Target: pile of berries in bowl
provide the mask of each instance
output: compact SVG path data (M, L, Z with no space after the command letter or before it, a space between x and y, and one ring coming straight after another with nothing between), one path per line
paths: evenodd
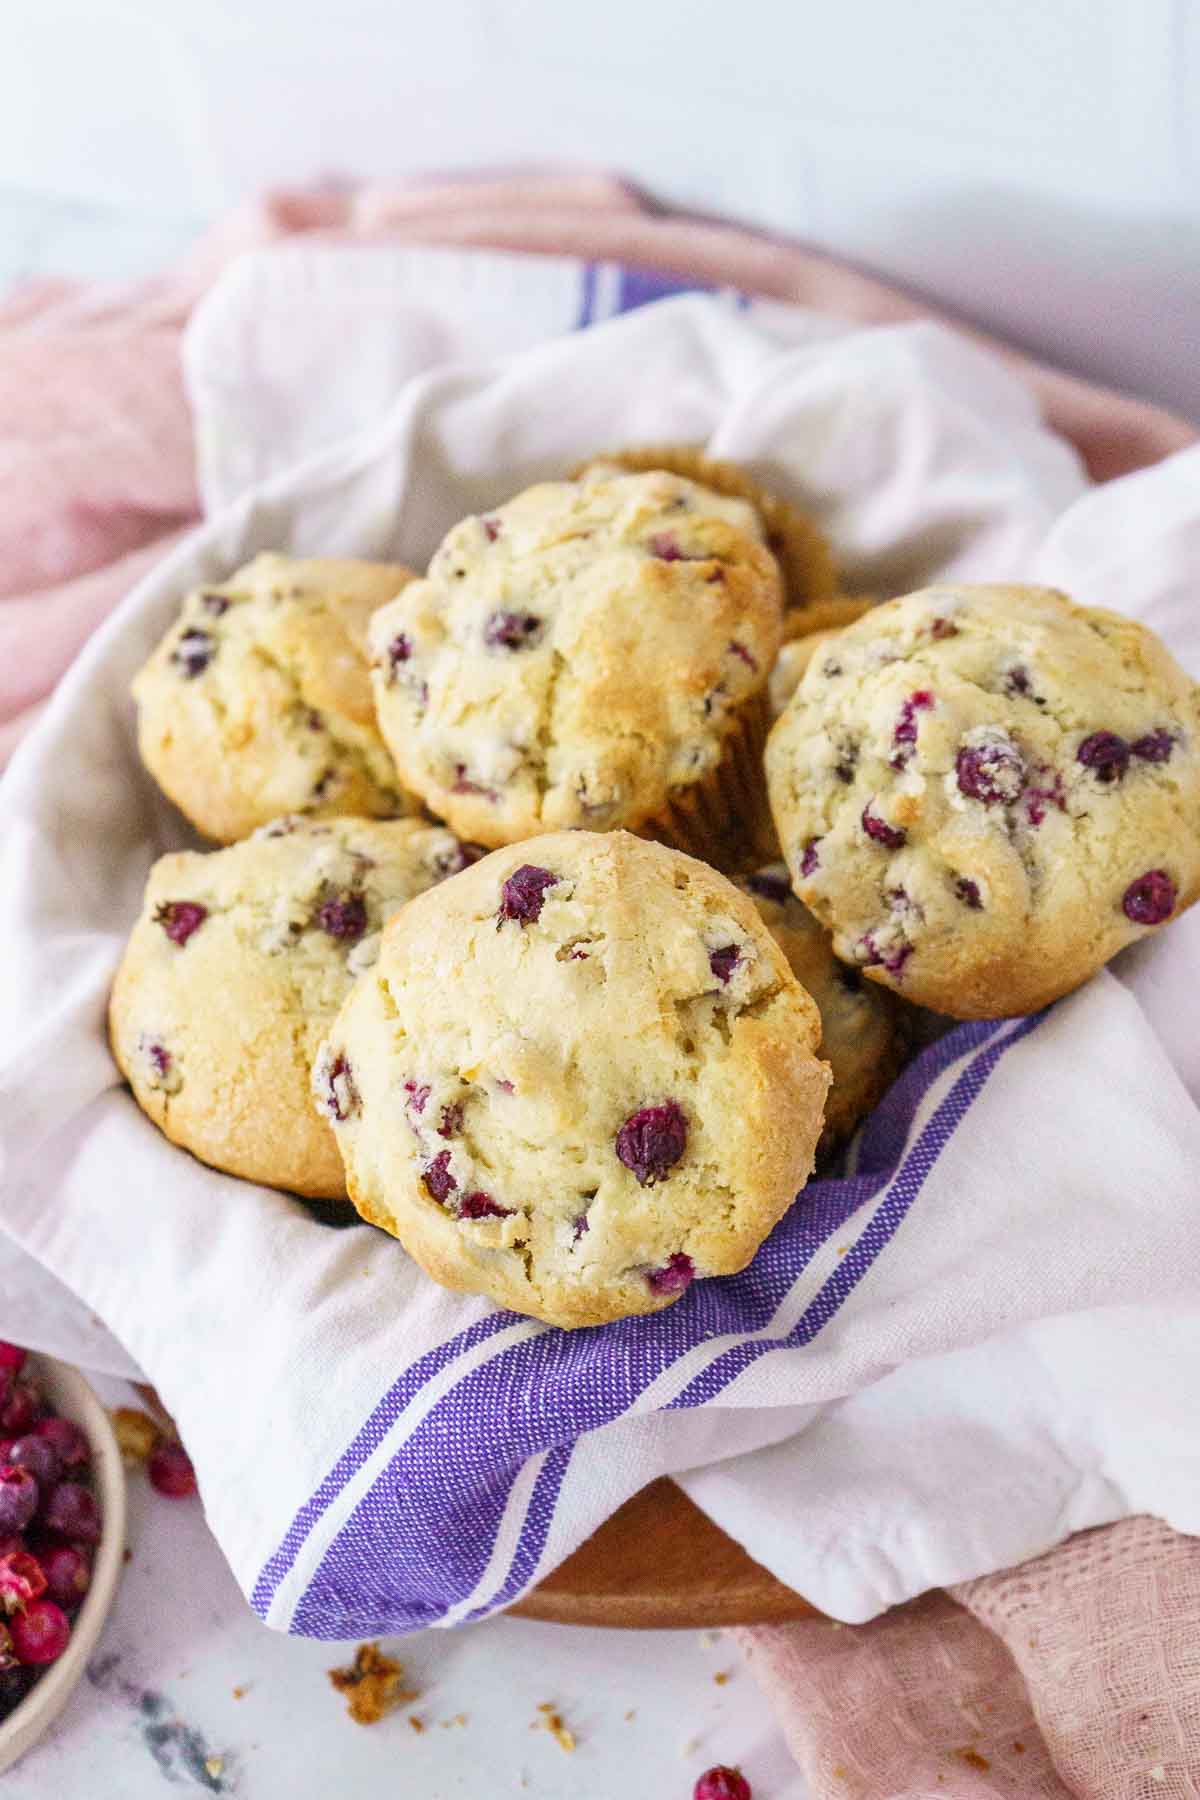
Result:
M22 1348L0 1340L0 1770L24 1752L60 1711L97 1639L116 1584L124 1539L124 1486L120 1455L103 1407L79 1373L49 1358L29 1359Z

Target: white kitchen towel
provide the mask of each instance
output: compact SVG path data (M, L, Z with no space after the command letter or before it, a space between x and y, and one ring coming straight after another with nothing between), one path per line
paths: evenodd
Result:
M273 1626L327 1637L460 1621L509 1603L658 1472L708 1469L704 1501L767 1564L826 1609L857 1619L936 1580L993 1569L1095 1519L1150 1507L1184 1530L1200 1523L1192 1438L1174 1403L1197 1376L1195 1174L1200 1158L1196 1049L1164 1015L1196 1006L1197 933L1191 916L1043 1016L954 1029L907 1070L865 1127L844 1167L809 1187L743 1276L698 1283L668 1313L569 1335L436 1288L380 1233L323 1228L298 1201L211 1172L165 1142L121 1089L103 1039L105 994L151 858L188 835L137 764L127 683L191 582L215 579L260 548L423 558L453 520L596 448L648 439L705 440L714 454L743 457L827 520L847 564L892 587L947 571L963 578L1023 576L1047 558L1082 596L1108 544L1108 599L1147 612L1165 595L1175 650L1196 668L1200 634L1171 596L1183 589L1200 452L1094 495L1005 372L947 332L923 326L788 341L752 313L698 298L675 300L491 363L414 376L368 429L275 474L219 512L128 599L67 677L0 788L0 933L7 971L0 1015L0 1223L96 1313L159 1387L195 1457L209 1517L251 1602ZM249 386L264 332L289 320L252 309L224 339ZM404 334L403 284L379 329ZM208 437L218 491L222 421L214 411ZM1177 511L1144 497L1159 480ZM321 407L319 382L292 405Z

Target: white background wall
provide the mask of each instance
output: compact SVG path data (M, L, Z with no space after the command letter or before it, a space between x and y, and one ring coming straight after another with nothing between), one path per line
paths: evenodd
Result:
M0 185L25 194L49 191L175 217L207 217L256 186L332 173L388 175L535 159L604 164L634 175L666 200L733 214L831 246L942 298L1037 349L1200 415L1200 4L1193 0L603 0L342 0L337 6L280 0L0 0Z

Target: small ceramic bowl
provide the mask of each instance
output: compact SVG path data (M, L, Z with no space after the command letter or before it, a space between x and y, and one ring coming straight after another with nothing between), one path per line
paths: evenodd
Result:
M109 1613L122 1567L126 1522L126 1480L120 1452L107 1412L83 1376L72 1367L46 1355L30 1359L43 1390L55 1411L77 1422L88 1438L92 1452L95 1489L102 1516L102 1537L96 1551L90 1588L75 1619L70 1642L61 1657L48 1667L25 1698L0 1726L0 1772L8 1768L29 1750L56 1720L82 1675Z

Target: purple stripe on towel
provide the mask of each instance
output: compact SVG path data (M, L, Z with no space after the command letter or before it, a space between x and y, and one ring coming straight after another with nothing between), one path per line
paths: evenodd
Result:
M1032 1018L1013 1030L991 1024L962 1025L923 1052L887 1096L864 1136L860 1170L853 1178L812 1183L742 1275L699 1283L664 1313L570 1333L549 1329L508 1347L463 1374L422 1420L371 1484L331 1541L296 1609L291 1629L321 1638L416 1628L436 1622L475 1591L487 1568L515 1479L529 1456L547 1451L508 1572L487 1612L517 1596L537 1568L575 1438L629 1412L654 1380L697 1344L763 1331L812 1257L858 1208L892 1184L875 1217L785 1339L734 1344L672 1404L693 1407L720 1391L756 1356L777 1345L809 1343L835 1313L895 1233L940 1154L1004 1051L1038 1023ZM457 1352L446 1346L403 1375L297 1521L255 1588L256 1609L274 1592L316 1519L329 1507L402 1409L401 1389L410 1396ZM922 1101L935 1081L964 1055L970 1059L898 1168L897 1161ZM471 1328L477 1343L487 1323L508 1325L513 1316L497 1314Z
M499 1311L488 1315L425 1355L401 1375L378 1404L336 1464L294 1520L281 1543L261 1571L250 1600L256 1612L264 1617L281 1580L288 1573L311 1529L377 1447L413 1396L446 1366L469 1349L514 1322L515 1315Z

